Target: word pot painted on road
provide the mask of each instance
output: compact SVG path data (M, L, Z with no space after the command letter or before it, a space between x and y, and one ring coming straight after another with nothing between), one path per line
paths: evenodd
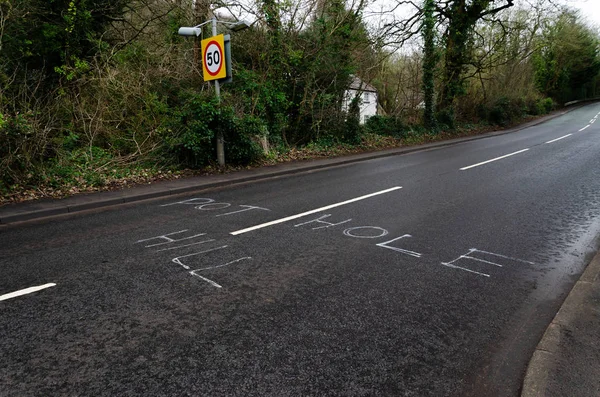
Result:
M164 207L176 205L180 205L193 206L194 209L204 211L212 211L228 209L226 212L217 214L216 217L220 217L243 213L256 210L261 211L270 211L270 209L249 205L238 205L231 208L232 204L225 202L217 202L213 199L209 198L193 198L161 205L161 207Z

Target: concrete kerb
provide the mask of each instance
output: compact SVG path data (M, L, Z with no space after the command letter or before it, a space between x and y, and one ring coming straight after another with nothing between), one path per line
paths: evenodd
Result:
M545 332L530 360L525 377L521 394L521 397L540 397L548 395L547 391L548 377L557 364L559 357L555 356L558 351L561 340L561 327L570 323L573 316L577 315L577 308L585 301L585 297L594 282L600 278L600 252L592 260L569 294L551 323Z
M67 205L62 205L58 202L54 205L50 205L45 209L38 209L31 211L15 211L11 213L6 210L4 216L0 207L0 225L6 225L11 223L27 221L60 215L150 199L232 185L267 179L351 164L362 161L399 155L445 147L461 143L517 132L530 127L536 126L575 110L580 106L575 106L510 129L495 131L479 135L453 139L416 146L365 153L330 159L323 159L315 160L284 169L277 169L277 165L271 169L265 168L260 170L253 175L238 175L234 174L224 175L217 181L204 181L198 176L198 182L189 183L179 187L167 187L150 192L134 192L135 187L130 190L124 190L122 196L103 200L100 196L103 192L97 193L100 199ZM280 166L285 167L286 163Z

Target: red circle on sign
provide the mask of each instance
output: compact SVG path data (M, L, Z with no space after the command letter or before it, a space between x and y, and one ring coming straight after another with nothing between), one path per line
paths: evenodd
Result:
M217 41L214 40L209 42L206 46L206 47L207 51L210 46L214 44L218 49L219 50L220 62L218 69L214 73L210 71L206 64L206 56L208 52L208 51L204 54L205 69L209 75L214 76L218 75L220 71L222 68L224 60L223 53L223 49L222 49Z

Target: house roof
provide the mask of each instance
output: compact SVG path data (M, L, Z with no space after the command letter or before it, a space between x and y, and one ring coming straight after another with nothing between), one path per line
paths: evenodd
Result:
M348 88L352 90L360 91L373 92L377 93L377 89L371 85L365 82L358 77L356 76L351 76L352 79L350 84Z

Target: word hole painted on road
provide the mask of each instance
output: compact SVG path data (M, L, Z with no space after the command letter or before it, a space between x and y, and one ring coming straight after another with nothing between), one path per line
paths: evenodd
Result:
M441 265L456 270L464 271L472 274L489 278L490 274L476 270L478 265L489 266L493 268L502 268L509 265L517 263L534 265L535 263L517 258L483 250L472 248L468 252L449 262L441 262ZM381 239L389 234L388 230L384 228L376 226L355 226L343 229L343 235L349 237L360 239ZM413 237L411 234L406 234L374 244L378 247L383 248L418 259L423 258L423 253L400 247L400 244ZM343 225L347 225L353 219L346 219L338 221L326 221L331 218L332 214L324 214L316 218L296 224L294 228L303 227L309 227L314 230L334 228Z
M463 271L483 277L489 278L490 274L475 270L472 265L476 263L493 268L502 268L513 263L518 263L532 265L536 264L533 262L524 260L504 255L477 249L472 247L468 252L449 262L441 262L442 265L450 268ZM485 259L489 257L495 258L493 260Z
M204 74L204 81L208 81L222 79L226 77L227 73L225 65L224 35L220 34L201 41L203 76Z

